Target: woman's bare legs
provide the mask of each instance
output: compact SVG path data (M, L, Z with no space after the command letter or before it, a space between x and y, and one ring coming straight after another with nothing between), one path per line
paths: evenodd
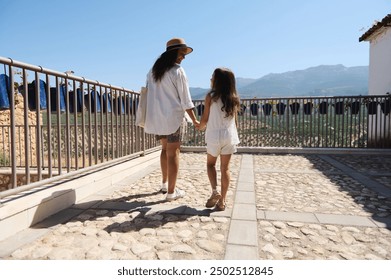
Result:
M162 183L166 183L168 180L168 193L170 194L174 192L176 184L179 166L180 142L172 143L167 143L167 138L161 139L162 149L160 157L160 161L162 176Z
M160 156L160 163L162 175L162 184L166 183L167 181L168 176L167 161L167 139L165 138L161 139L160 140L162 147L161 153Z
M166 152L167 158L167 166L168 188L168 194L170 194L174 193L175 188L179 169L179 164L180 146L180 142L176 142L174 143L167 143L167 148Z

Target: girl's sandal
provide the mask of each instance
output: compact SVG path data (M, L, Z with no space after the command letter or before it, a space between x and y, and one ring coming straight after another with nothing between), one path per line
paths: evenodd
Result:
M221 198L217 203L215 207L215 210L218 211L224 211L226 207L226 204L225 203Z

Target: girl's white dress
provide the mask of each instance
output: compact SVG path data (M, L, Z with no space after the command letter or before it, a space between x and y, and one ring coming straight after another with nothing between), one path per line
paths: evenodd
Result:
M235 145L240 143L235 122L235 118L233 116L229 117L226 117L226 112L220 109L224 106L220 98L216 101L212 101L211 103L209 116L206 129L205 135L205 139L206 143L211 144L228 144Z

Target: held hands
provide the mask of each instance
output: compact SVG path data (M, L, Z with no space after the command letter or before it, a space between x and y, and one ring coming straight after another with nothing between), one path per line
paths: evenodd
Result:
M204 131L206 129L206 125L205 124L201 124L201 123L197 121L198 123L198 125L195 125L196 129L199 131Z
M197 130L199 130L200 124L201 123L197 120L195 120L194 119L193 124Z
M189 109L185 111L187 112L187 113L191 119L193 124L197 131L198 130L202 130L201 125L199 119L198 121L194 113L193 109ZM203 125L204 128L202 129L205 129L206 125Z

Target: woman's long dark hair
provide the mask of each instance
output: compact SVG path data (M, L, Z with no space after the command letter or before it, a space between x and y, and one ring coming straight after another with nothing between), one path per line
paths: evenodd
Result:
M154 80L157 82L161 80L165 73L169 70L175 65L178 55L178 50L180 49L173 49L175 50L168 51L163 53L155 62L152 68L152 72Z
M212 101L217 101L220 97L224 106L220 109L226 112L226 117L235 116L239 109L240 103L239 98L237 94L236 87L235 77L233 73L230 69L224 68L216 68L213 74L213 82L211 92L208 94L211 94Z

